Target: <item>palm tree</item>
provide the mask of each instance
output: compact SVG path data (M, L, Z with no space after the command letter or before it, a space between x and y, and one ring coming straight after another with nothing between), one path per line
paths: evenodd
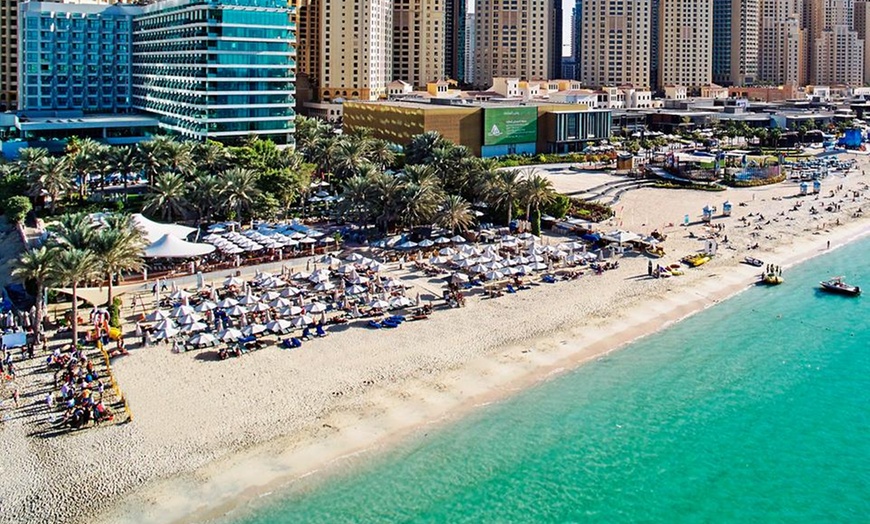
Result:
M119 173L122 177L125 190L128 188L128 175L141 172L143 167L140 156L135 148L130 146L112 147L107 156L108 168L113 172Z
M48 157L48 153L47 149L41 148L22 148L19 152L19 156L16 165L20 174L27 180L31 180L37 177L42 159Z
M16 262L11 274L16 277L26 282L34 282L34 292L36 299L36 317L35 322L37 329L41 329L44 314L45 302L43 297L45 286L50 283L53 275L56 252L45 246L24 251Z
M193 149L193 157L199 170L207 174L215 174L223 171L228 168L232 159L232 155L221 143L210 140L196 145Z
M338 209L341 214L347 216L351 222L362 225L366 224L371 211L371 200L373 193L373 187L372 178L365 176L354 176L345 180L342 184L341 200Z
M217 175L206 172L198 175L194 180L190 187L190 200L197 209L199 220L209 221L218 205L221 192L224 186L223 182Z
M372 212L375 217L376 224L381 224L383 233L389 232L391 226L396 222L402 207L403 182L397 177L384 173L377 173L369 175L372 185L372 191L370 200Z
M46 156L40 159L36 166L34 176L36 177L31 180L31 188L30 192L31 196L38 198L44 192L51 200L49 207L50 213L54 214L58 202L68 191L72 189L73 185L69 177L69 170L67 158Z
M100 264L96 255L90 249L71 248L62 250L58 250L56 258L52 266L52 279L62 285L69 285L72 289L72 316L71 323L73 344L77 344L78 326L78 290L79 286L89 281L99 274Z
M499 208L504 207L507 209L506 224L510 224L513 216L513 203L521 196L523 189L523 182L519 177L517 171L513 170L502 170L494 173L494 177L488 182L487 193L490 201L494 206Z
M358 174L361 167L369 162L370 142L367 138L360 138L358 139L347 139L339 141L339 143L334 154L332 166L336 175L342 178L347 178Z
M226 208L235 212L235 219L241 221L242 211L250 209L256 198L260 195L261 191L256 187L257 176L256 172L249 169L233 168L223 174L223 178L224 188L221 193Z
M108 282L108 304L112 304L113 298L113 285L114 277L124 271L141 271L144 264L144 249L147 244L143 232L135 226L128 215L115 215L108 220L107 226L99 230L93 243L93 250L99 259L102 272Z
M150 188L151 192L146 196L144 210L158 215L165 220L170 221L187 215L189 204L185 196L186 190L185 182L181 174L168 172L160 175L155 179L155 183Z
M72 173L75 175L76 183L79 189L79 195L82 199L87 195L88 189L88 179L90 174L96 171L102 172L101 165L101 160L106 150L106 147L93 139L89 138L80 139L73 137L68 144L66 150L66 157Z
M334 161L342 141L342 139L334 135L328 135L318 139L313 148L310 161L316 165L320 175L331 173L334 167Z
M315 162L317 145L321 140L330 136L335 136L331 126L325 122L319 119L306 117L298 115L296 119L296 131L295 136L297 149L302 155L307 162Z
M458 230L464 231L470 228L474 222L474 216L472 212L470 204L460 196L456 195L448 195L442 203L441 208L437 216L437 223L441 226L449 230L454 233Z
M438 133L434 131L429 131L422 134L414 136L405 148L405 154L406 164L420 164L429 163L433 150L443 147L449 143Z
M371 161L379 165L383 169L390 168L395 163L396 153L391 144L385 140L375 139L370 142L369 149L369 157Z
M55 222L49 224L48 229L53 234L49 239L50 247L56 247L60 249L76 248L81 249L89 249L96 233L97 229L96 223L85 213L68 213L63 215Z
M525 202L527 219L531 220L531 211L533 208L536 213L536 217L533 224L533 231L536 235L540 233L540 206L552 202L555 197L555 192L551 182L546 178L537 173L535 169L525 173L526 178L523 184L522 197Z
M137 152L139 156L142 167L149 180L149 185L154 185L157 177L165 170L168 165L168 150L171 146L171 140L164 137L156 137L151 140L140 142L137 147Z
M183 142L171 141L167 141L166 152L166 163L168 168L177 173L185 176L193 172L195 164L193 154L194 143L187 141Z

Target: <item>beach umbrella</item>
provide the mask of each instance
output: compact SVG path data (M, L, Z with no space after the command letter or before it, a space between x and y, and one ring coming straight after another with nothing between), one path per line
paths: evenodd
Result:
M274 333L285 333L291 329L292 329L293 325L291 321L283 319L279 319L268 323L265 328Z
M179 329L172 327L168 327L162 330L161 330L156 333L154 338L157 340L163 340L174 337L179 333Z
M420 247L421 247L425 248L433 246L435 244L432 240L426 239L425 239L418 243L419 248Z
M259 301L259 297L255 295L249 293L237 301L239 305L248 306L255 304Z
M496 270L486 272L485 276L486 280L498 280L504 278L505 274L501 272Z
M350 295L355 295L363 293L367 291L367 288L363 286L359 285L353 285L348 288L347 287L346 293Z
M239 304L238 300L231 298L227 298L217 303L219 304L216 305L220 308L231 308Z
M238 340L244 336L241 330L233 328L230 328L223 331L219 334L219 339L224 342L232 342Z
M347 264L339 267L337 271L339 274L346 275L353 273L357 270L356 269L353 265L349 264Z
M470 271L474 273L483 273L487 271L488 269L485 265L481 264L477 264L475 265L470 267L469 270Z
M171 319L165 319L155 324L154 329L156 331L160 331L164 330L168 328L176 329L176 325Z
M344 258L348 261L352 262L356 262L361 261L364 257L360 254L355 252Z
M451 256L456 254L457 253L454 249L449 247L445 247L445 248L440 249L438 253L443 256Z
M234 277L231 276L224 280L223 285L225 287L230 287L232 286L241 287L244 283L241 279Z
M181 326L181 331L190 333L204 331L208 328L207 324L200 322L194 322L194 323Z
M308 279L310 282L317 283L328 281L330 277L329 272L321 269L316 271L310 275Z
M388 289L393 288L399 287L403 287L403 283L398 280L392 278L387 280L387 281L383 283L383 287Z
M516 268L516 269L519 273L520 274L525 275L529 275L534 271L532 267L528 265L521 265Z
M409 307L414 305L414 301L408 297L404 296L400 296L394 298L389 301L391 306L395 308Z
M245 307L238 305L237 305L227 310L227 314L231 316L237 316L244 315L247 311Z
M210 346L217 343L217 338L213 335L209 333L200 333L190 338L188 342L191 346L200 347Z
M260 298L260 302L271 302L281 297L281 293L274 291L270 291L263 294Z
M243 328L242 333L246 336L255 336L264 333L266 330L266 326L262 324L252 324Z
M274 309L278 310L292 305L292 302L286 298L279 297L273 301L269 305Z
M158 322L166 319L171 318L171 314L166 311L157 309L153 311L146 316L146 321L153 322Z
M450 239L452 241L451 242L459 244L460 243L465 243L466 239L460 235L456 235Z
M384 267L381 263L373 261L369 266L368 266L371 271L375 272L379 272L384 269Z
M491 263L486 264L487 268L493 270L497 270L501 269L505 266L504 265L496 261L489 262Z
M525 240L535 238L532 234L528 232L525 232L518 235L518 238Z
M451 241L451 239L446 237L439 237L435 239L435 243L438 244L449 244Z
M390 303L384 300L378 299L374 299L376 300L372 300L369 304L370 307L378 309L385 309L390 307Z
M547 265L541 262L535 262L530 265L531 269L538 271L542 270L546 270L548 267Z
M192 294L183 290L178 290L171 294L169 298L173 300L183 300L192 296Z
M469 282L469 278L466 274L460 273L456 272L458 273L454 273L451 277L452 282L457 283L465 283Z
M293 297L300 294L301 292L302 291L298 288L294 287L290 286L292 287L288 287L281 291L280 296L283 297L288 298Z
M271 308L268 304L261 302L259 302L253 306L248 310L251 312L263 312L267 311Z
M447 263L449 259L445 256L434 256L429 259L429 263L434 265Z
M189 315L195 314L195 309L191 306L187 305L183 305L178 307L173 310L172 317L175 318L179 318L184 316Z
M283 308L279 311L279 315L283 317L290 317L295 316L300 314L305 310L301 307L292 305L287 307Z
M341 264L341 260L330 255L325 255L319 259L319 262L327 264L329 266L335 265L339 265Z
M321 313L327 311L327 306L320 302L313 302L305 307L306 311L310 313Z
M305 244L308 245L317 243L316 239L309 237L305 237L298 240L301 244Z
M306 280L310 277L311 273L302 271L300 271L293 274L289 277L293 280Z
M368 282L370 281L369 277L356 275L349 280L353 284L363 284Z
M307 326L314 323L314 321L312 317L308 315L302 315L291 320L291 324L295 327L302 327Z
M201 315L195 314L189 314L178 318L178 325L187 325L192 324L201 320Z
M217 304L209 300L205 300L194 308L196 312L203 313L210 311L217 308Z
M418 247L418 244L412 241L406 241L396 246L397 249L412 249Z
M324 281L317 284L314 289L316 291L327 291L331 290L335 288L335 284L332 284L334 283L328 281Z

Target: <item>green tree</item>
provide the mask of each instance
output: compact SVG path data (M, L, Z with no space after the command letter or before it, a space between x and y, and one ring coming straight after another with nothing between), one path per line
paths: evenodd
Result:
M410 142L405 148L405 152L406 164L426 164L431 162L432 158L432 154L435 149L443 148L452 144L446 140L438 133L434 131L429 131L412 137Z
M221 143L210 140L207 140L203 143L198 144L193 148L192 155L198 170L205 174L215 175L229 168L233 160L233 156L228 149L224 147Z
M522 194L524 185L516 170L501 170L493 173L487 185L487 189L488 201L493 207L506 209L506 224L510 223L513 217L513 207L514 203Z
M102 274L108 280L108 303L113 304L113 286L115 276L125 271L142 271L144 264L144 249L147 243L143 232L136 227L129 216L116 215L107 220L107 225L98 231L92 244L94 253L98 257Z
M189 209L189 203L186 197L186 186L183 176L177 173L167 172L158 176L145 199L144 211L168 221L186 217Z
M341 200L338 206L338 210L342 216L347 216L350 222L360 225L367 225L370 217L372 208L370 201L373 197L374 190L371 178L366 176L354 176L342 182Z
M257 187L257 177L256 172L250 169L233 168L222 174L223 185L223 189L221 193L226 209L234 212L238 220L241 220L242 212L250 210L256 198L258 198L261 192Z
M49 224L48 228L54 235L50 237L51 246L63 249L73 248L84 249L90 249L97 230L97 226L86 213L68 213L60 216L58 220Z
M447 195L443 201L436 220L438 224L454 233L458 231L465 231L473 225L474 221L474 216L469 203L460 196L456 195Z
M45 310L44 292L45 286L51 284L54 271L55 251L44 246L24 251L16 261L11 274L16 277L33 286L34 294L36 298L36 315L35 322L41 328Z
M71 287L72 293L72 316L71 323L73 344L78 344L78 291L79 287L98 276L100 271L100 263L94 252L88 249L70 248L57 251L57 255L52 266L52 279L61 285L67 285Z
M206 172L197 175L190 187L189 196L189 200L196 208L199 219L207 222L211 220L215 211L219 207L221 195L224 187L224 181L216 175Z
M551 202L556 195L551 182L546 178L537 173L536 170L525 171L525 177L522 194L522 199L525 203L526 207L526 214L530 221L532 216L531 211L534 210L536 214L535 219L532 226L534 234L540 234L540 207Z
M135 148L131 146L112 147L108 153L106 158L109 170L121 175L124 188L127 189L129 184L128 176L142 172L143 167L140 156Z
M40 197L43 193L50 198L49 211L53 214L60 199L73 187L69 174L68 162L66 158L60 157L50 157L46 156L39 161L36 167L35 176L31 181L31 186L30 195L36 198Z
M28 214L32 209L32 205L30 199L25 196L14 196L5 200L3 205L5 214L10 222L14 223L18 232L22 242L26 244L26 237L24 229L24 222Z

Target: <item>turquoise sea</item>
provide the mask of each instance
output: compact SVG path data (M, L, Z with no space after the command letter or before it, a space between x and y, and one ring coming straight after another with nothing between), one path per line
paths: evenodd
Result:
M508 400L479 409L456 424L417 437L347 473L313 485L298 484L240 511L233 519L236 524L430 522L434 523L543 522L671 523L870 522L870 293L858 299L826 295L815 290L820 279L840 274L870 290L870 241L864 240L786 271L786 283L778 288L755 288L611 355L542 384Z

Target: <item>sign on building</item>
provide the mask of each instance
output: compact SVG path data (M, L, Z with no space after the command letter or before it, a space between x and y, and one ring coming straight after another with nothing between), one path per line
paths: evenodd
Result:
M509 108L484 108L484 145L498 145L532 143L537 141L537 119L538 115L536 107L513 107Z

